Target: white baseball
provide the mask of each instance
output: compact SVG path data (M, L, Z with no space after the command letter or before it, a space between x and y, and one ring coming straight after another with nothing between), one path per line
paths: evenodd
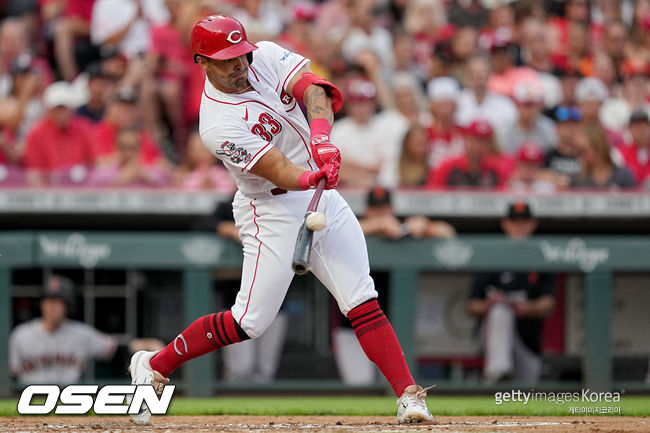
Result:
M313 231L320 231L326 227L327 223L325 215L319 212L311 212L306 219L306 223L308 228Z

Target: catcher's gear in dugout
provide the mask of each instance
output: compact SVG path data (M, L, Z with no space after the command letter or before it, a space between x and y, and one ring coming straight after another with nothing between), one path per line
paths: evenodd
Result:
M245 54L248 54L257 49L258 47L248 41L244 27L239 21L232 17L221 15L212 15L204 18L197 22L193 28L191 34L191 44L194 61L199 55L218 60L225 60L238 57Z

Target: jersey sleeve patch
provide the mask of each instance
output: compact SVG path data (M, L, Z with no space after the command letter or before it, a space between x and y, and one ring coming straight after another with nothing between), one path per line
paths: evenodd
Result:
M203 143L211 152L215 156L222 161L233 174L239 172L249 171L260 158L272 147L271 143L260 136L253 133L247 129L242 127L217 128L215 127L207 131L201 136Z
M231 162L235 164L247 164L252 161L253 157L246 149L231 142L226 140L217 147L215 151L216 155L222 155L226 158L230 159Z

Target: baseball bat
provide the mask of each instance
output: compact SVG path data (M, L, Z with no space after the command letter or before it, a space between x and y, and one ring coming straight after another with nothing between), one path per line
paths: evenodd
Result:
M307 210L297 237L292 266L294 272L298 275L306 275L309 271L309 262L313 236L313 231L308 228L306 223L306 219L310 212L316 211L319 202L326 183L326 178L321 178L316 188L313 196L307 208Z

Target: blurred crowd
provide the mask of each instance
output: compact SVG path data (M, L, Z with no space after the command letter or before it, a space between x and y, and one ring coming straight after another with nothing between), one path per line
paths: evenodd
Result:
M0 6L0 188L15 186L165 187L232 192L235 185L222 165L201 144L196 125L204 78L202 69L193 64L189 43L190 30L197 20L212 13L230 14L243 22L251 41L272 40L311 59L311 69L343 89L347 102L335 121L331 139L342 151L341 187L475 188L547 193L575 188L604 189L650 189L650 0L319 0L2 0Z

